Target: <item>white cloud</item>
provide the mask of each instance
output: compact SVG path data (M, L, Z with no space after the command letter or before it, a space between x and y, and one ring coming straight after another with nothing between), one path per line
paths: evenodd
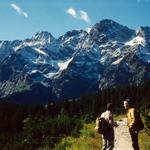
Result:
M86 12L82 10L78 11L80 12L80 19L86 22L86 23L90 23L90 19L87 13L88 12Z
M28 13L23 11L19 6L13 3L9 5L12 7L15 11L18 11L16 12L22 15L26 18L28 18Z
M65 11L70 15L75 18L77 18L77 14L75 9L74 8L70 8Z
M88 14L86 14L88 13L82 10L78 11L77 11L73 8L71 7L67 9L66 12L67 13L76 19L82 20L89 24L90 23L90 19ZM78 12L78 13L77 14L77 12Z

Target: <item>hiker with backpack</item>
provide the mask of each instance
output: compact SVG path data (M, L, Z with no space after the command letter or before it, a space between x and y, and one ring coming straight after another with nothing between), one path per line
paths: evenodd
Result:
M115 122L114 124L113 115L113 105L112 103L108 103L107 106L107 110L101 114L100 118L99 119L99 124L97 125L98 131L101 135L102 134L103 143L103 147L102 150L112 150L114 146L114 132L113 127L117 127L118 126Z
M129 129L129 132L131 136L133 149L135 150L139 150L138 138L138 134L140 130L144 129L144 124L143 124L141 119L140 116L140 115L135 108L134 106L133 108L133 103L131 99L126 99L123 101L123 105L124 107L127 111L127 125Z

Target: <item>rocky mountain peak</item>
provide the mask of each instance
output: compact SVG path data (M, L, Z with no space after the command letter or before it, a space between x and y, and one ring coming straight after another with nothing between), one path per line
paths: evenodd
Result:
M63 42L68 39L70 40L71 39L77 38L75 39L80 38L88 34L87 33L87 32L83 30L73 30L71 31L66 32L63 36L60 36L60 38L58 40Z
M128 28L128 27L121 25L118 23L112 20L106 19L101 21L100 22L95 24L93 28L91 29L90 34L90 38L96 39L100 39L99 42L102 43L100 42L104 43L109 41L110 40L122 42L124 42L128 41L131 37L135 35L135 31L131 29Z
M148 46L150 45L150 27L146 26L147 27L140 27L138 31L137 29L136 35L141 37L145 39L147 43L147 47Z
M88 33L87 32L83 30L71 30L73 31L68 31L65 35L65 36L70 37L78 35L83 33L84 34Z
M105 31L105 29L115 29L116 31L116 28L120 28L125 27L116 22L112 20L108 19L103 19L105 20L102 20L98 23L95 24L95 28L99 29L100 33L101 31Z
M32 40L41 41L46 42L44 43L49 43L49 44L53 42L55 39L52 35L51 33L44 31L42 31L37 33L36 32L35 36L32 37Z

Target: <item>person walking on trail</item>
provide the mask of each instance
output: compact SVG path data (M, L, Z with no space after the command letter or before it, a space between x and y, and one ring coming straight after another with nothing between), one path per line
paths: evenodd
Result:
M129 99L125 99L123 102L124 107L127 111L127 125L129 129L129 132L131 136L132 144L134 150L139 150L138 137L139 130L138 130L136 126L137 126L136 122L137 122L136 118L137 119L136 115L137 117L137 112L135 108L133 106L133 102Z
M101 114L101 118L103 118L108 122L109 126L109 127L106 132L105 131L102 135L103 142L103 146L102 150L113 150L114 144L114 132L113 127L118 126L115 122L114 124L113 115L113 105L112 103L108 103L107 106L107 110Z

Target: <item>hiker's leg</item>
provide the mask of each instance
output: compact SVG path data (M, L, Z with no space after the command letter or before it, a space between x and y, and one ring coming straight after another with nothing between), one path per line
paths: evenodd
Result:
M107 150L113 150L114 144L114 142L112 141L108 141Z
M107 150L107 145L108 141L105 135L102 135L102 139L103 145L102 150Z
M136 131L130 131L132 141L132 145L134 149L135 150L139 150L138 137L138 132Z
M114 131L113 128L110 132L110 134L108 138L108 141L107 150L113 150L114 146Z
M138 133L136 133L132 135L133 146L134 150L139 150L138 137Z

